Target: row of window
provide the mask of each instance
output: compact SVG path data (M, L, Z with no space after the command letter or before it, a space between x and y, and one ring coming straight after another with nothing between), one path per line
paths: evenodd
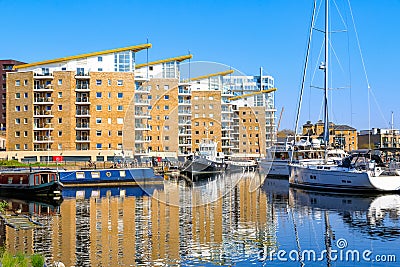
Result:
M96 92L96 98L102 98L103 95L102 92ZM123 99L123 94L122 92L118 92L117 94L117 98L121 99L122 97ZM111 92L108 92L108 98L111 98Z
M100 79L96 79L96 84L97 86L101 86L102 84L102 80ZM117 86L123 86L124 82L123 80L117 80ZM111 86L111 79L108 79L108 81L107 85L110 86Z
M102 105L96 105L96 111L102 111ZM123 107L122 105L118 105L117 107L117 111L123 111ZM108 105L108 111L112 111L112 106L110 105Z
M96 143L96 149L101 149L103 148L103 144L99 143ZM15 144L15 150L21 150L21 145L19 144ZM118 143L117 145L117 149L121 149L123 148L123 144L122 143ZM58 150L62 150L63 149L62 144L58 144ZM24 144L24 150L28 150L28 144ZM109 150L110 148L111 150L112 146L109 142L107 146Z

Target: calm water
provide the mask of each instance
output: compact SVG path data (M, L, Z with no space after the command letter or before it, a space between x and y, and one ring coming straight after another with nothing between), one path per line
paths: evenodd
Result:
M136 187L92 189L84 190L66 189L64 200L58 208L14 200L12 209L22 209L22 214L29 211L40 225L28 230L18 230L2 224L0 228L0 242L13 252L19 251L44 253L49 265L58 260L69 266L274 266L283 264L290 266L394 266L400 259L400 195L361 196L328 194L289 188L287 181L267 179L263 182L263 175L256 173L245 174L223 175L199 183L191 184L169 180L163 186L142 188Z

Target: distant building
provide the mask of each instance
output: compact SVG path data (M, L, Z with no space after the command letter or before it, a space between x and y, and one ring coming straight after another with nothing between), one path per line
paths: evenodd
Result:
M370 130L361 130L358 136L358 140L359 148L387 148L391 147L398 148L400 147L400 130L396 129L373 128Z
M26 63L14 60L7 59L9 60L0 60L0 84L2 92L1 91L0 106L0 114L1 112L0 121L0 128L3 132L4 131L6 127L6 92L7 86L6 81L8 72L12 72L14 66Z
M354 150L358 148L357 131L356 129L347 125L336 125L331 122L329 126L329 144L331 147L338 148L348 151ZM307 135L314 139L318 139L322 141L323 140L324 124L320 119L317 123L313 124L309 121L303 125L303 135Z

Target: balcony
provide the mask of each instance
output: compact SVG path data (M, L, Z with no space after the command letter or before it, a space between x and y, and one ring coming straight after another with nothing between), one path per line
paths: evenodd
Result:
M75 88L75 91L84 92L88 92L90 91L89 84L77 84Z
M76 113L76 115L74 116L79 117L91 117L89 110L77 110Z
M191 101L189 100L179 100L178 103L178 105L191 105Z
M190 109L186 110L178 110L178 115L191 115L192 113Z
M77 79L90 79L90 75L89 72L85 72L81 71L83 72L76 72L75 77Z
M150 117L149 113L145 112L134 111L136 112L134 113L136 118L150 118Z
M75 129L76 130L90 130L90 126L89 123L77 123Z
M146 130L150 130L150 126L146 124L136 123L135 126L135 130L143 130L141 131Z
M191 95L191 90L189 89L179 88L178 93L180 95Z
M48 84L50 85L40 84L39 85L35 85L33 91L36 92L52 92L54 91L53 86L54 85Z
M53 73L47 72L38 73L34 72L34 79L51 79L55 78L53 77Z
M178 125L191 125L191 120L178 120Z
M87 97L77 97L75 103L75 105L89 105L91 104L89 98Z
M32 104L37 105L50 105L54 104L54 102L53 98L49 97L36 97L38 98L34 98L34 103Z
M187 130L189 131L180 131L179 130L178 135L183 136L191 136L191 130Z
M140 86L136 86L135 91L135 93L139 93L146 94L150 93L150 89L148 87Z
M41 111L35 111L33 115L33 117L38 118L43 117L41 118L50 117L54 117L54 116L51 111L39 110Z
M150 103L150 101L145 99L135 99L135 105L143 105L148 106Z
M76 136L76 140L75 141L79 143L85 143L90 142L90 140L89 136Z
M33 129L33 130L42 131L50 131L54 130L54 126L53 128L50 124L42 123L35 123Z
M54 141L50 135L50 137L46 136L35 136L33 142L36 143L53 143Z

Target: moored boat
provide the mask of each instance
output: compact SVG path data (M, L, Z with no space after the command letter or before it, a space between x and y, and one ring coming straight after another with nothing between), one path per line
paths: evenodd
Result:
M209 173L221 172L225 170L226 166L222 152L217 152L217 143L209 139L205 139L200 143L199 147L199 151L197 155L192 155L186 160L184 164L181 168L181 172L187 175L199 175Z
M40 169L22 168L20 169L4 169L0 171L0 196L7 196L27 198L44 198L48 197L55 198L61 198L63 184L58 180L58 171L53 169Z
M76 186L109 186L132 185L137 185L153 183L162 183L163 177L155 174L153 168L144 167L142 168L122 168L100 169L71 170L62 170L59 172L60 180L64 185L65 187Z

